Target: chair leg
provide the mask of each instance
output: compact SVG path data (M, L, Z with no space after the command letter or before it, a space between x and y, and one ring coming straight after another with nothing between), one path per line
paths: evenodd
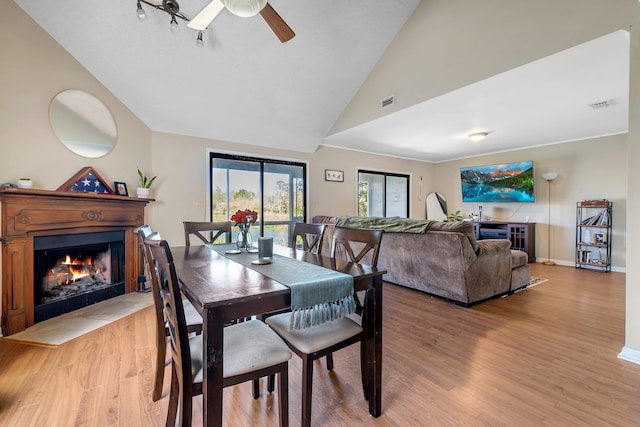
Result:
M312 392L313 368L313 361L306 354L302 359L302 368L303 372L302 377L302 408L301 417L302 421L301 423L302 427L310 427L311 425Z
M175 427L176 418L178 413L178 409L180 396L179 384L177 374L175 367L172 362L171 369L172 372L171 381L168 410L165 426L168 427Z
M275 375L270 375L268 376L267 385L267 389L268 393L273 393L273 392L275 388Z
M279 379L278 384L278 391L279 413L279 427L288 427L288 362L284 362L281 366L281 369L278 375Z
M360 352L361 362L360 366L361 370L361 379L363 390L363 394L365 401L369 401L368 400L367 392L368 388L369 373L367 369L367 353L366 349L367 349L366 337L363 337L360 343L360 348L361 346Z
M254 399L258 399L260 396L260 384L259 379L254 379L253 381L252 379L253 397Z
M334 369L333 353L331 352L326 355L326 360L327 370L331 371L332 370Z
M157 334L157 341L156 345L157 349L156 356L156 369L153 388L152 399L154 402L159 400L162 395L163 384L165 368L166 356L166 341L167 339L164 333L164 327L161 334L159 331Z

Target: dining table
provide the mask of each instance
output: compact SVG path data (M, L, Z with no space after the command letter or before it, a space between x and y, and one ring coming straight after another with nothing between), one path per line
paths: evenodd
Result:
M203 245L197 246L171 247L175 267L184 294L203 317L203 359L205 370L203 377L203 426L221 426L223 418L223 344L224 326L236 320L290 308L291 294L289 287L260 272L260 265L249 267L234 260L234 255L226 253L219 248L232 245ZM306 252L274 244L274 264L281 256L353 276L354 292L373 289L373 303L366 306L368 322L363 325L366 349L365 373L363 372L364 397L367 401L370 415L377 418L381 414L382 374L382 306L383 276L386 270L344 260Z

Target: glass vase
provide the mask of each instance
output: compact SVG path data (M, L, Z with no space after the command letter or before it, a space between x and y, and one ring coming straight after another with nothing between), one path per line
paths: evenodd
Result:
M248 224L242 225L239 224L239 232L236 238L236 243L237 249L242 251L247 252L251 249L253 241L252 240L252 236L248 229L250 228Z

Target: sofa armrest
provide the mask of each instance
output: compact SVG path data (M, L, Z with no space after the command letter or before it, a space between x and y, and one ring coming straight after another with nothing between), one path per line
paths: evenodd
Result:
M511 245L511 241L504 239L487 239L483 240L476 241L478 248L477 254L480 258L480 256L487 255L493 253L510 251Z
M505 293L509 291L511 277L511 241L504 239L478 240L478 254L476 260L465 273L467 288L469 302L476 302L491 297Z

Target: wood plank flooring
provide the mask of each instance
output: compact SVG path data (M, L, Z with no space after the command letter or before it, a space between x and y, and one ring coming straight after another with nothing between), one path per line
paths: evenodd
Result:
M335 371L328 373L323 360L316 363L314 383L313 426L640 426L640 366L617 358L624 344L625 276L620 273L603 273L566 267L532 264L532 275L546 278L550 281L507 297L490 300L467 310L432 296L390 284L385 285L382 416L376 419L370 417L361 395L357 345L335 354ZM168 386L160 403L151 402L154 345L152 309L147 309L54 349L0 342L0 426L163 426L167 406ZM277 426L277 396L266 394L263 381L261 398L253 401L249 383L225 389L224 422L230 426ZM295 355L290 364L290 425L300 424L300 361ZM202 398L195 398L195 425L201 425Z

